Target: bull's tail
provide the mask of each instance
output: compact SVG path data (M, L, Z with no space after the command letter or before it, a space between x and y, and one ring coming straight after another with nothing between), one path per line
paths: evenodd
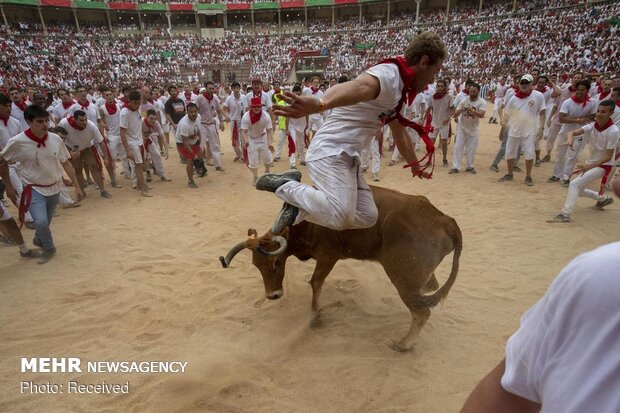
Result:
M451 272L448 279L444 285L442 286L431 295L416 295L413 299L413 306L417 308L431 308L435 306L445 299L456 279L459 267L459 261L462 250L462 235L455 221L453 221L454 225L450 235L452 236L454 244L454 252Z

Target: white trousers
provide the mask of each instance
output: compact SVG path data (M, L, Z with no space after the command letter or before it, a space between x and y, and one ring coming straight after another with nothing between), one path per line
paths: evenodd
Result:
M129 163L125 149L121 141L120 137L112 136L108 136L108 144L112 158L112 162L116 162L116 159L120 158L123 172L127 176L131 174Z
M375 224L378 216L378 212L371 192L360 171L359 160L343 152L339 155L307 162L307 167L314 186L292 181L286 183L278 188L275 195L284 201L299 208L299 213L295 222L297 224L304 220L335 230L369 228Z
M585 188L591 183L599 180L604 176L605 172L604 168L597 167L587 171L583 174L581 174L570 183L566 200L561 214L568 216L571 214L577 199L580 196L587 197L598 201L602 201L607 197L599 195L596 191Z
M161 177L165 176L163 162L162 158L156 143L151 143L148 147L147 151L151 159L157 175Z
M453 158L453 168L459 170L461 166L460 163L464 153L466 158L466 168L474 168L474 163L475 153L477 149L479 138L479 134L469 134L462 130L455 140Z
M272 162L272 155L269 149L266 137L261 139L249 139L248 152L249 163L248 167L253 169L258 168L260 159L266 165L270 165Z
M205 150L207 144L209 145L214 163L214 167L221 167L221 145L218 132L215 124L206 125L201 123L200 125L201 145L200 143L201 149Z
M371 171L374 174L378 174L380 170L380 160L379 141L375 138L373 138L370 143L369 147L365 148L362 152L361 157L361 168L366 171L370 158L372 158L372 162Z
M412 142L413 147L417 151L422 145L421 139L417 133L413 129L409 128L406 129ZM397 146L395 144L391 160L395 162L400 161L402 158Z
M274 157L279 158L281 158L282 152L284 145L288 143L288 135L286 130L284 130L278 129L278 133L277 135L278 139L278 143L276 147L275 148Z
M290 166L296 166L296 158L301 162L303 162L305 158L305 139L304 130L291 129L290 133L295 145L295 154L291 155L289 159Z
M492 117L494 119L499 119L499 109L501 106L504 100L504 98L496 97L494 101L494 107Z
M569 179L575 168L580 153L586 143L585 139L582 137L574 139L573 144L573 150L567 147L566 158L564 166L563 175L563 179Z
M552 151L558 135L561 125L553 123L552 124L547 133L547 140L546 149L549 153L550 152Z

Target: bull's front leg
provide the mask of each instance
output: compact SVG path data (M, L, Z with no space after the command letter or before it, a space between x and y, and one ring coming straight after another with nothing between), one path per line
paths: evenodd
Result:
M310 283L313 292L312 303L312 309L313 315L310 323L311 327L317 326L319 322L320 316L319 300L323 283L328 274L330 273L337 261L317 261L313 275L309 283Z

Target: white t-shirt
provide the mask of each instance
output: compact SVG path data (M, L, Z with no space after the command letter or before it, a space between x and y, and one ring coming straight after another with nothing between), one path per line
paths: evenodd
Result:
M612 120L616 126L620 127L620 108L617 104L611 116Z
M590 156L586 164L593 164L604 157L607 150L615 150L618 146L620 135L620 129L615 124L600 132L595 128L596 122L583 126L584 134L590 146ZM609 162L605 163L605 165L614 165L613 157Z
M190 137L189 142L190 145L194 145L198 143L200 137L200 133L199 126L202 118L198 114L196 120L192 122L186 114L179 122L176 130L175 141L178 143L183 143L182 137Z
M65 118L69 116L69 112L75 103L73 100L72 103L66 108L64 107L62 102L60 102L55 106L54 107L52 113L54 118L64 119Z
M67 116L73 116L75 111L80 110L86 113L88 120L96 124L99 118L100 120L100 114L97 106L88 100L88 104L85 106L78 102L71 106L68 111Z
M502 85L498 84L495 91L495 97L498 98L504 98L509 87L508 85Z
M269 96L265 92L261 91L261 95L260 95L263 108L263 110L267 110L267 109L272 107L272 102ZM249 106L251 103L251 98L254 97L254 93L252 91L246 94L247 103L247 105L246 109L249 110Z
M48 196L57 194L64 186L62 182L63 168L61 164L69 159L70 155L62 139L57 135L52 133L48 133L48 137L45 143L45 146L37 147L37 143L29 138L22 132L9 140L8 144L0 154L0 157L10 161L20 163L20 177L25 184L42 185L53 185L49 187L34 187L33 189L43 195Z
M464 111L459 117L459 124L461 128L466 134L471 135L479 135L479 130L480 118L476 117L470 116ZM461 109L470 108L474 109L477 111L486 111L486 101L479 97L473 102L470 98L462 100L457 110Z
M114 103L116 106L116 111L114 114L110 114L110 112L106 106L106 103L99 108L102 112L101 116L106 126L108 138L112 136L113 137L120 137L120 114L122 109L122 105L118 103Z
M329 117L313 138L306 155L306 161L316 160L331 156L336 156L344 152L353 157L360 157L361 152L369 145L376 132L383 124L384 120L394 115L397 106L401 98L404 86L399 73L398 67L394 64L386 63L372 67L365 72L378 79L380 83L380 92L376 99L347 106L334 108Z
M506 369L501 381L502 387L507 391L537 403L542 403L542 413L582 413L586 412L607 413L616 413L620 411L620 392L617 387L620 374L620 283L620 242L615 242L601 247L577 257L560 272L546 293L521 319L521 327L508 341L506 348Z
M164 109L164 104L160 99L162 98L155 100L154 101L153 105L155 110L158 114L161 121L162 126L163 125L167 124L167 120L165 116Z
M259 121L253 124L251 123L250 116L250 111L246 112L243 117L241 121L241 130L248 130L248 135L251 140L253 139L258 140L265 138L266 140L266 130L273 129L273 127L270 116L262 109L261 117Z
M585 103L577 103L570 98L563 102L559 111L561 113L567 114L571 118L588 117L596 112L597 102L591 100ZM561 128L559 133L566 134L571 131L579 129L582 125L574 123L562 123Z
M509 125L509 135L516 137L525 137L536 134L541 126L539 117L541 112L545 110L544 99L542 94L536 90L532 90L529 96L523 98L519 98L515 95L508 99L504 108L504 112L509 115L508 127Z
M28 129L29 129L29 127L24 117L24 111L23 111L14 103L12 103L11 108L11 112L10 116L18 120L20 127L20 132L22 132ZM27 104L26 108L29 105Z
M324 96L324 92L320 90L318 90L315 92L310 88L309 87L305 87L302 92L302 95L307 96L313 96L317 98L321 98ZM317 119L322 117L323 116L319 113L316 113L309 115L310 119Z
M198 112L202 119L202 122L206 124L214 124L214 118L218 117L218 112L220 109L220 103L219 98L214 94L210 102L202 93L197 98L195 102L198 108Z
M87 125L83 130L76 129L70 125L66 117L59 122L59 126L64 128L67 132L67 137L65 140L65 145L73 150L77 146L80 151L91 147L94 143L99 144L103 141L103 137L95 124L88 120Z
M453 104L455 108L459 108L458 107L461 103L463 101L466 99L469 99L469 95L468 93L460 92L454 99Z
M231 93L226 99L223 104L224 106L228 108L230 120L240 122L243 115L248 107L247 99L245 95L240 95L239 99L236 99Z
M453 98L449 94L445 94L442 98L438 99L431 97L429 104L429 108L432 108L432 125L436 128L444 127L444 123L450 119L450 110L453 106Z
M195 101L198 96L192 92L188 95L187 96L185 92L181 92L178 97L184 101L186 105L191 102L195 102ZM189 95L189 99L188 97Z
M20 122L16 119L10 116L9 116L5 124L4 120L0 119L0 151L7 145L9 139L15 136L20 133Z
M133 111L126 107L121 109L120 116L120 120L119 124L120 128L125 128L126 130L127 144L133 146L138 147L143 144L141 129L142 118L141 117L139 111Z

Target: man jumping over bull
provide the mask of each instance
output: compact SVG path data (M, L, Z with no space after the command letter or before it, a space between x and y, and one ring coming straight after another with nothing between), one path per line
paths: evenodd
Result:
M285 203L272 228L273 233L279 233L288 226L305 220L335 230L366 228L372 227L377 219L377 209L371 192L360 171L360 154L383 124L389 124L397 147L411 169L414 176L430 178L432 173L425 170L432 166L434 147L427 135L428 130L402 117L401 108L409 102L431 82L439 71L447 54L445 46L437 34L424 31L412 40L402 56L386 60L371 68L354 80L330 88L322 98L311 96L300 96L287 92L282 96L288 106L280 106L274 111L275 115L296 118L333 109L327 120L317 133L309 146L306 158L307 167L314 186L300 183L301 175L298 171L263 175L256 184L256 189L273 192ZM420 134L427 146L427 155L419 162L405 127L410 127Z

